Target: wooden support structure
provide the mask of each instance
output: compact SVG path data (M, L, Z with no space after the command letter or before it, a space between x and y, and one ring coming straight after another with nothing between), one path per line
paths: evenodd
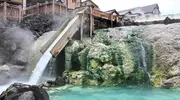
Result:
M80 29L80 40L84 39L83 38L83 30L84 18L84 13L83 13L79 16L81 16L81 20Z
M111 21L110 19L111 23L111 27L113 27L113 22L112 18L113 20L113 15L111 15Z
M5 22L7 18L7 2L4 1L3 7L4 17Z
M55 0L53 0L52 5L52 12L53 18L54 20L55 10Z
M45 5L45 14L47 14L47 6L48 2L46 0Z
M23 11L22 13L23 9L22 11L22 6L19 6L19 23L22 19L22 15Z
M92 37L93 30L94 24L93 9L92 5L91 7L90 5L90 37Z

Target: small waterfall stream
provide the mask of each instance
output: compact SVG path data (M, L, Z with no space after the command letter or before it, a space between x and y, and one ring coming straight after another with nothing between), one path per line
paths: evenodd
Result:
M151 77L149 72L148 71L146 60L146 51L142 43L143 42L140 42L141 52L142 59L143 67L144 72L147 74L148 80L150 84L150 77Z

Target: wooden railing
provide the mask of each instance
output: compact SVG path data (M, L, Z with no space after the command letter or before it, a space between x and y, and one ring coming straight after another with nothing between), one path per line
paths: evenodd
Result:
M47 2L43 3L39 3L33 6L31 6L26 8L24 16L26 17L27 16L39 13L43 13L48 14L48 13L57 14L62 14L67 12L67 10L66 5L60 4L62 3L54 2Z
M113 21L118 20L118 15L115 15L104 12L94 8L93 11L93 15L96 17L98 17L106 19Z
M22 6L21 5L15 6L17 5L10 4L6 2L2 2L1 4L0 2L0 14L4 19L5 21L6 19L19 20L19 22L22 18Z
M56 2L51 2L39 3L35 5L28 7L27 7L25 11L23 11L22 6L23 5L16 5L5 2L0 2L0 17L3 18L4 18L4 20L8 19L17 20L21 21L23 17L25 17L35 14L39 14L41 13L48 14L50 13L54 15L55 14L65 14L67 12L67 8L66 5Z

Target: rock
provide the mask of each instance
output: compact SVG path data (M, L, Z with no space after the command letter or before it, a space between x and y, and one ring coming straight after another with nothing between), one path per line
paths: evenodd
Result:
M60 77L57 77L55 81L55 84L58 86L64 86L66 83L64 79Z
M162 87L166 88L170 88L173 87L173 81L171 80L167 80L163 83Z
M75 72L71 72L69 73L70 83L74 85L86 85L84 83L86 79L86 76L88 72L86 71L77 71ZM87 78L87 80L88 80L88 79ZM90 85L90 84L89 83L89 85Z
M14 59L14 64L19 65L25 66L27 64L28 60L28 58L27 51L20 49L18 49L16 53L15 53L13 57L15 60Z
M8 65L2 65L4 66L0 66L0 80L4 80L2 81L0 81L0 85L3 85L9 82L10 80L10 72L9 74L10 69Z
M66 71L70 71L69 76L70 82L75 85L90 85L111 86L115 86L123 84L141 84L148 83L149 81L149 74L154 62L153 54L154 56L153 46L148 42L144 40L138 38L136 33L130 33L130 35L128 39L127 36L123 36L123 34L119 36L119 33L113 34L111 34L111 31L111 29L103 29L105 30L100 30L95 32L95 35L93 39L91 45L86 45L86 47L75 52L71 52L71 55L75 55L77 56L72 56L70 57L71 59L66 60L67 64L71 64L72 68L68 69L66 66ZM79 63L79 65L73 63L76 63L71 60L73 59L79 59L75 61ZM74 48L71 45L65 48L68 50L72 50L68 48ZM119 29L114 29L112 33L116 32L119 32ZM130 79L135 82L129 82ZM73 69L76 67L78 70ZM67 54L70 51L66 51ZM78 67L81 66L80 68ZM140 69L142 70L137 70Z
M34 34L38 37L42 35L43 33L47 32L52 31L53 27L54 22L55 23L53 19L52 20L52 15L48 14L50 15L39 14L35 14L31 16L29 16L25 18L21 21L20 26L24 28L24 27L30 29L33 33L34 31Z
M34 100L49 100L49 97L46 91L43 89L37 86L34 86L17 83L15 83L13 84L0 95L0 100L33 100L34 97Z
M101 70L100 68L101 77L103 81L102 85L105 86L111 86L118 85L123 81L125 81L121 79L121 74L122 76L121 69L119 67L108 64L105 64L102 68Z
M175 76L177 77L174 77L165 81L164 83L163 81L162 87L169 88L179 88L180 86L180 76Z
M67 83L66 82L63 78L59 77L57 77L54 81L50 80L46 82L41 84L40 87L44 88L48 88L55 87L63 86Z
M35 100L34 95L32 91L29 91L24 93L17 99L20 100Z
M1 66L0 67L0 72L7 71L11 70L10 69L9 66L5 65Z
M164 21L164 23L165 25L173 23L172 22L172 20L168 17L166 17Z

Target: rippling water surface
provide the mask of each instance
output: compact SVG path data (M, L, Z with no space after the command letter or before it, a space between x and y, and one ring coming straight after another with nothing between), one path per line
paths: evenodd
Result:
M172 90L168 89L152 88L143 87L133 86L129 86L127 87L108 87L104 88L96 87L84 87L86 88L80 87L73 87L66 90L57 92L53 92L49 93L50 95L50 100L180 100L180 90Z

